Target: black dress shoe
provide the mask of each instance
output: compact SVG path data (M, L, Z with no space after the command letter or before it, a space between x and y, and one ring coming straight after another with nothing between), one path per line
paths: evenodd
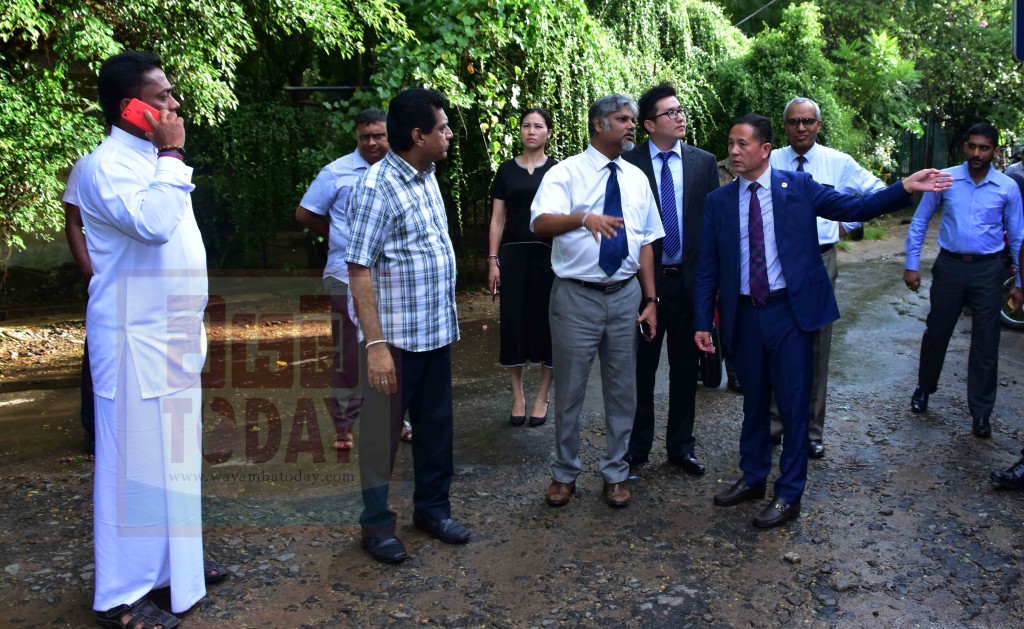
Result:
M731 506L744 501L759 499L763 498L766 494L766 485L761 485L752 487L742 478L741 478L728 489L714 496L714 504L721 506Z
M733 378L729 378L727 384L727 388L728 390L739 394L743 394L743 390L737 379Z
M446 543L453 544L459 544L466 543L470 537L470 532L462 525L453 519L449 518L433 521L427 521L419 519L414 516L413 520L416 527L438 539Z
M398 563L404 561L407 557L406 549L400 540L394 536L382 536L378 537L364 537L362 540L362 545L373 558L384 563Z
M680 467L683 471L689 474L699 476L704 475L706 470L704 465L700 464L693 454L688 453L683 455L672 455L668 457L668 461L673 465Z
M918 385L912 396L911 403L911 408L912 412L917 414L927 412L929 395Z
M1014 489L1019 490L1024 489L1024 456L1018 462L1005 471L992 471L990 475L990 479L1001 487L1007 489Z
M639 467L647 463L649 459L649 455L639 455L631 453L627 453L623 458L623 461L627 463L631 468Z
M974 435L979 438L988 438L991 434L991 428L988 416L983 418L974 418L972 429Z
M765 529L775 527L797 518L800 512L800 502L798 499L793 505L780 498L775 498L772 503L753 519L753 523L756 527Z
M824 457L825 449L822 440L810 440L808 443L808 454L809 458L820 459Z

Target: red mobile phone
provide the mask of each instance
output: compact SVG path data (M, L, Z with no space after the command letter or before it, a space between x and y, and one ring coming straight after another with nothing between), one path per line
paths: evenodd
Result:
M121 114L122 119L130 123L148 134L153 130L151 126L146 120L143 114L144 111L149 111L154 118L159 118L160 111L138 99L132 98Z

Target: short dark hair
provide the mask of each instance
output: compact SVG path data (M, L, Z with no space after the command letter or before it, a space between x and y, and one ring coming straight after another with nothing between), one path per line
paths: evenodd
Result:
M642 94L638 102L639 112L639 120L642 122L648 120L652 120L656 114L657 104L660 100L669 97L677 96L677 92L673 85L667 82L663 82L651 88Z
M762 115L750 113L742 115L735 118L730 122L730 130L737 125L745 124L751 126L753 130L753 135L761 144L768 143L773 143L773 131L770 119Z
M968 129L964 138L965 142L971 135L980 135L992 142L993 147L999 147L999 132L994 125L986 122L981 122L973 125Z
M412 131L418 128L425 133L431 132L437 123L437 110L446 108L448 104L444 96L436 90L420 88L412 88L400 92L390 103L387 115L387 128L389 141L393 150L400 152L409 151L413 146Z
M356 127L376 123L386 122L387 114L382 110L375 108L369 108L360 112L355 119Z
M519 118L519 123L521 126L525 118L525 117L531 114L536 114L541 116L549 130L553 130L553 124L551 116L544 108L538 107L533 107L524 111Z
M160 57L152 54L134 51L125 51L104 60L99 71L98 84L99 99L107 125L113 125L121 118L120 104L122 100L137 97L141 89L146 83L144 75L152 69L159 69L163 66Z

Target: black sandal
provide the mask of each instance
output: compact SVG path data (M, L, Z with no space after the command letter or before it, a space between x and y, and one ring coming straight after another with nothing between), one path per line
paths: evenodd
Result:
M103 612L96 611L97 622L100 626L115 629L174 629L179 626L179 619L171 614L160 609L147 598L143 598L130 605L122 605ZM127 622L121 621L124 616L128 616Z
M204 575L205 583L208 585L217 583L227 578L230 574L226 566L210 561L204 561Z

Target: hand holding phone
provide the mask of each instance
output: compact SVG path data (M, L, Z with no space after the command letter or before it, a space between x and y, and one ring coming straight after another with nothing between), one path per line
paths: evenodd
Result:
M160 111L140 100L136 98L132 98L121 114L122 119L128 122L146 133L152 133L153 129L151 124L147 121L144 115L144 111L149 111L155 120L160 118Z
M645 321L640 321L639 324L640 332L645 341L649 342L653 341L653 335L651 331L650 325Z

